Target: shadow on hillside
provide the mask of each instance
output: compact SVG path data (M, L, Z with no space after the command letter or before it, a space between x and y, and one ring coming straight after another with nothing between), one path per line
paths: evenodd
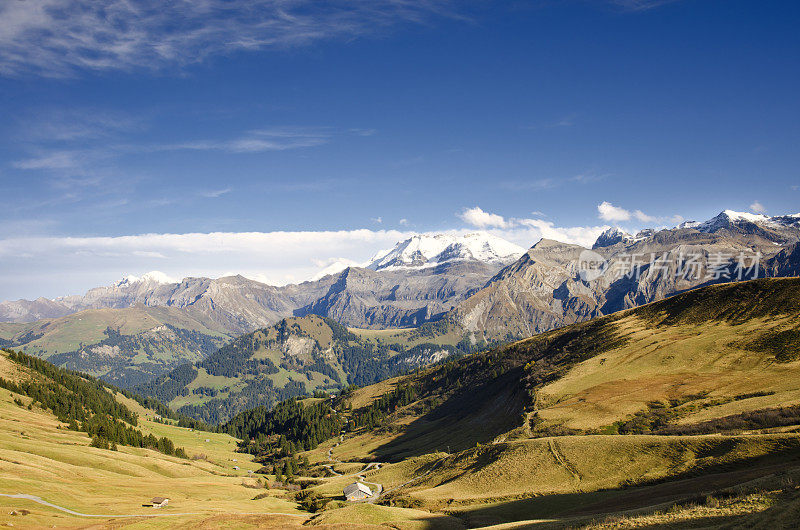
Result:
M498 524L523 520L542 520L534 524L514 528L555 528L572 527L591 523L614 522L617 513L632 511L645 515L658 511L664 511L670 504L696 501L698 497L730 488L784 471L791 467L800 466L800 446L783 448L766 456L710 466L700 470L689 470L657 483L582 493L553 494L490 504L485 506L461 511L454 509L451 514L460 518L470 527ZM748 517L761 516L775 510L771 508L765 512L735 516L708 517L703 519L709 525L695 524L693 519L692 527L715 527L722 524L741 525L747 527ZM644 526L648 528L677 528L673 522L673 526L664 525ZM796 503L793 513L800 515L800 503Z
M523 411L523 401L519 384L522 368L516 368L475 388L462 389L429 412L411 422L400 436L374 450L372 454L377 461L396 461L401 459L438 451L456 452L474 446L478 443L485 443L521 424Z

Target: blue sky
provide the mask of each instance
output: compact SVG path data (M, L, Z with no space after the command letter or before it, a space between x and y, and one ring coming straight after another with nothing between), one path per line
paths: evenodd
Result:
M779 214L799 211L800 69L800 4L784 1L624 0L526 1L367 0L318 2L287 0L176 2L166 9L157 1L90 1L30 0L0 4L0 191L5 200L0 215L0 299L71 294L128 274L158 269L174 276L243 273L275 283L303 280L334 259L362 260L411 232L490 229L526 247L544 235L586 244L605 226L620 225L627 229L674 224L681 219L705 219L726 208ZM202 234L224 232L233 252L219 252L218 241Z

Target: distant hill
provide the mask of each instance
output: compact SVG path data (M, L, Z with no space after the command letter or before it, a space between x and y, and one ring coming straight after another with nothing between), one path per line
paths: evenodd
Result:
M280 401L320 390L332 392L350 384L367 385L436 362L473 351L474 346L458 342L457 335L447 344L448 336L438 329L404 330L377 332L366 330L350 330L330 319L310 315L284 319L275 325L241 336L201 361L183 365L156 380L133 387L139 392L156 397L178 411L210 423L224 422L238 412L261 405L272 406Z
M56 365L89 373L119 386L126 387L148 381L182 364L203 359L232 338L227 332L200 312L167 307L151 307L137 306L123 309L99 309L87 310L56 319L49 319L27 324L0 324L0 345L44 358Z

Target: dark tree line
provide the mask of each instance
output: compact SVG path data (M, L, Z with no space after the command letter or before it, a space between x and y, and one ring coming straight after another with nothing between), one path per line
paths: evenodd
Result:
M272 410L262 406L240 413L230 420L224 427L225 432L243 440L240 445L241 450L258 455L271 454L281 456L291 456L296 452L315 448L318 444L340 433L344 426L344 418L334 411L327 401L307 405L296 399L290 399L279 404Z
M0 378L0 386L18 394L28 396L33 400L30 405L37 402L44 408L49 410L62 422L68 424L70 429L85 432L93 439L92 446L113 448L117 444L135 447L143 447L155 449L167 454L186 458L183 448L175 448L174 443L166 437L157 438L151 434L146 436L135 428L138 422L137 415L121 403L117 401L109 391L118 391L101 381L85 374L57 367L44 360L14 351L6 350L10 360L40 374L45 377L19 382L13 382Z
M352 418L355 427L358 428L364 427L368 429L372 429L381 424L387 415L399 408L411 403L416 399L417 395L416 389L410 385L397 386L393 391L383 395L367 406L353 411Z

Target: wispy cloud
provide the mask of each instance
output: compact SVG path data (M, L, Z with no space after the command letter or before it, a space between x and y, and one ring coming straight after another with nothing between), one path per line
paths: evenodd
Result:
M518 180L502 182L499 186L512 191L531 191L551 189L572 183L583 184L587 184L603 180L606 176L593 173L582 173L571 177L561 178L542 178L526 180Z
M500 184L501 187L512 191L528 191L550 189L555 187L559 184L558 180L550 178L542 178L539 179L507 181Z
M643 11L659 7L667 4L674 3L681 0L607 0L613 5L621 9L629 11Z
M433 17L455 16L452 0L334 0L327 2L307 0L178 0L167 2L156 0L25 0L0 2L0 73L7 75L36 74L47 76L67 76L80 69L105 70L160 69L200 62L208 57L244 50L278 49L308 45L322 40L378 34L399 23L425 23Z
M58 144L59 143L112 137L120 133L140 130L145 126L146 120L141 117L135 117L129 114L106 109L92 108L75 108L66 110L62 109L44 108L21 118L22 122L19 133L22 139L29 142Z
M352 128L347 131L354 135L367 137L376 135L378 130L370 128L366 129L362 128Z
M378 251L393 246L396 242L410 237L411 233L392 230L355 229L336 231L224 232L204 233L160 233L106 237L52 237L18 236L0 240L0 298L53 296L79 293L99 283L110 283L128 274L140 274L157 268L174 277L199 276L216 277L238 273L253 278L269 279L270 283L284 283L304 281L319 273L320 263L329 264L346 256L354 263L363 263ZM54 276L52 270L58 270L59 274Z
M12 166L18 169L33 170L43 169L48 170L73 169L81 165L81 152L72 150L53 150L55 151L45 152L40 155L22 159L12 163Z
M224 188L226 189L213 190L205 191L200 193L201 196L207 198L217 198L221 196L231 192L233 188Z
M766 213L766 207L758 201L756 199L749 207L752 212L758 214L762 214Z
M183 150L204 150L223 151L233 153L255 153L269 151L278 151L319 146L329 142L331 137L331 132L323 129L266 129L249 131L240 137L227 140L206 140L190 141L181 143L152 146L152 150L160 151Z

